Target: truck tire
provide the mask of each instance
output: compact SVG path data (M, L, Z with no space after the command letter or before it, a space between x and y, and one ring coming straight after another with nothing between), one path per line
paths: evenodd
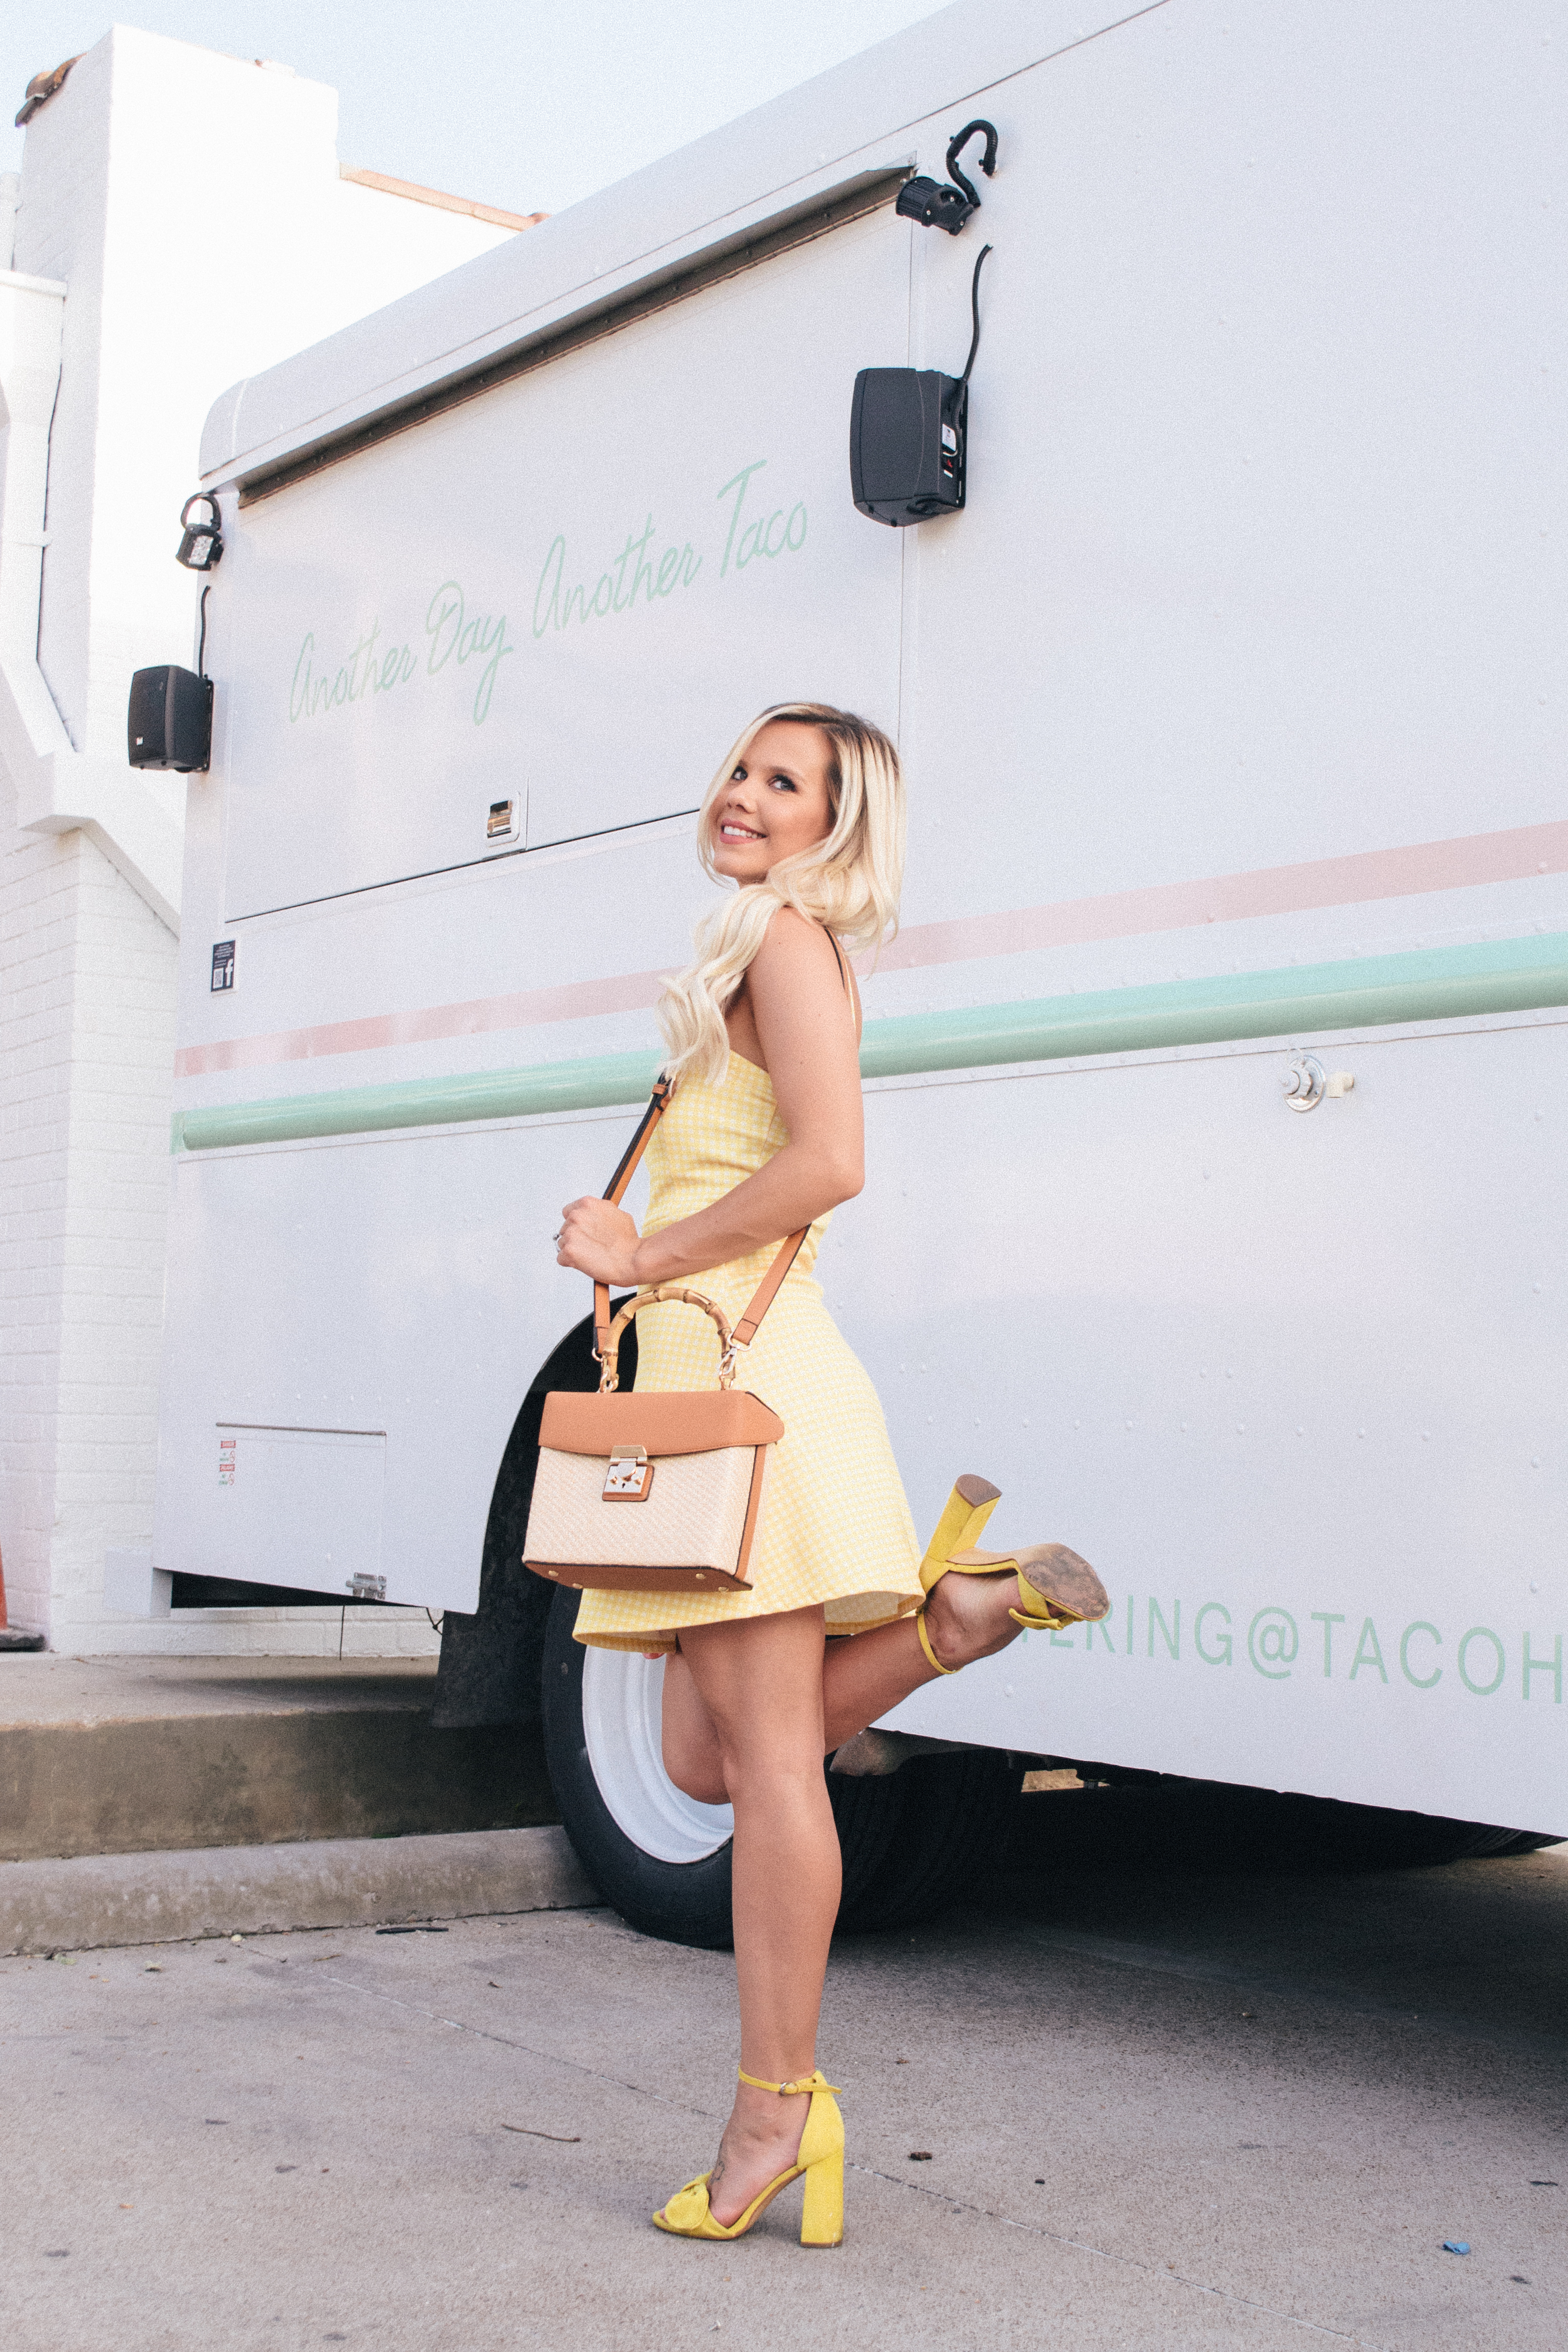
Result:
M561 1818L584 1869L607 1901L635 1929L668 1940L706 1949L731 1946L731 1809L701 1805L675 1788L663 1769L658 1730L662 1667L634 1654L586 1649L573 1638L579 1594L563 1589L554 1595L545 1638L542 1694L546 1758ZM845 1869L839 1931L910 1925L945 1907L968 1885L1005 1826L1016 1775L1004 1754L979 1748L962 1756L921 1759L880 1779L826 1775Z
M915 1926L935 1916L961 1900L996 1859L1011 1825L1011 1805L1020 1785L1020 1769L1005 1751L975 1747L963 1752L912 1759L889 1777L852 1780L829 1773L829 1786L845 1838L842 1790L879 1791L874 1806L883 1831L880 1857L852 1877L847 1864L837 1925L839 1932L864 1932Z

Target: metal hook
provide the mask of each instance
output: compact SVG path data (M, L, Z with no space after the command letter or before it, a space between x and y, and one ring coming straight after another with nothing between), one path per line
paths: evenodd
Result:
M958 132L949 143L946 152L945 168L951 180L961 189L974 208L980 208L981 200L973 185L959 167L957 159L965 144L977 133L984 133L985 144L979 167L987 178L994 175L997 152L998 134L994 125L983 119L976 119Z

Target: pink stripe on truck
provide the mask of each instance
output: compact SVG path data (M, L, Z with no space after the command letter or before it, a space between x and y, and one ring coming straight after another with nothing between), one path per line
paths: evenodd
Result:
M651 1007L658 1001L665 974L652 971L562 985L554 988L322 1024L317 1026L181 1048L175 1055L175 1074L188 1076L342 1055Z
M910 927L877 958L877 970L889 971L1436 892L1568 871L1568 820L1513 829ZM651 1008L657 1003L665 974L647 971L181 1048L175 1055L175 1074L184 1076L287 1063Z
M1568 821L1317 861L910 928L880 954L877 969L889 971L1132 936L1460 888L1568 870Z

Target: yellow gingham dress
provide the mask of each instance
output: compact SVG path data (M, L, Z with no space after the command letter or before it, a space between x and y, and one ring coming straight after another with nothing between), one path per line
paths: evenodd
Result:
M575 1638L592 1646L633 1651L673 1651L679 1628L825 1604L828 1634L853 1634L896 1619L920 1605L919 1547L876 1391L827 1312L811 1271L829 1219L816 1221L750 1348L737 1350L738 1381L777 1412L786 1429L769 1463L747 1593L584 1591L576 1619ZM647 1148L651 1195L642 1232L655 1233L709 1206L762 1167L788 1139L767 1074L732 1051L721 1086L683 1077ZM700 1309L668 1302L637 1316L637 1391L710 1391L718 1386L719 1346L716 1327ZM710 1297L733 1325L777 1253L772 1244L742 1260L681 1280Z

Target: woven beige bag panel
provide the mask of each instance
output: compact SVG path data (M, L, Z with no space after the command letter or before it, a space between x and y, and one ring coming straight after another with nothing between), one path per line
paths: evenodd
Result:
M729 1446L710 1453L664 1457L657 1462L648 1496L644 1502L605 1501L603 1492L607 1465L604 1457L541 1449L527 1530L525 1557L530 1563L578 1566L703 1567L735 1570L751 1490L753 1448Z

